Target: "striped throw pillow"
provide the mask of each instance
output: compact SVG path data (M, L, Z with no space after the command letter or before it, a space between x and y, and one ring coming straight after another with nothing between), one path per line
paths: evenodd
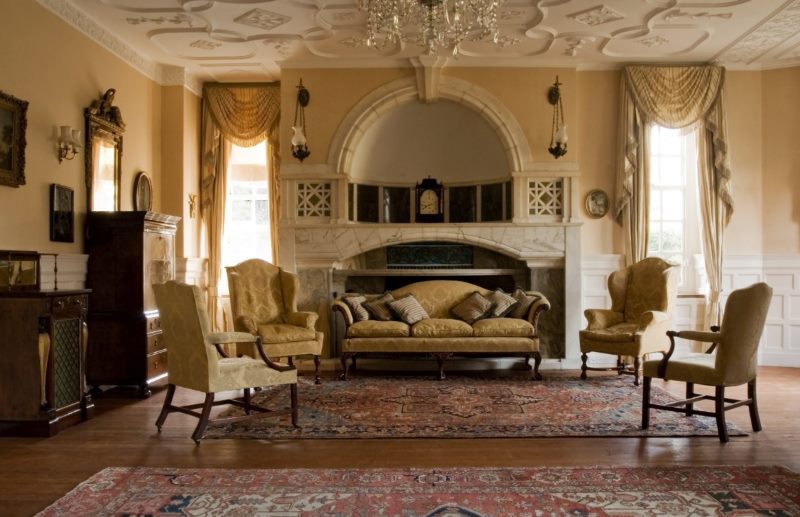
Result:
M394 319L393 314L388 305L388 303L395 300L393 296L390 292L386 292L384 295L372 301L362 303L362 305L369 313L373 319L381 321L390 321Z
M403 298L388 303L389 306L402 321L409 325L412 325L417 322L429 318L429 316L423 307L419 303L413 295L409 295Z
M343 300L350 310L353 317L353 322L368 320L370 316L368 311L364 308L363 303L366 302L366 297L359 295L354 295L350 296L345 296Z
M452 308L451 311L456 317L470 324L485 317L491 312L492 304L488 299L476 291L471 294L464 300Z
M493 305L491 312L488 317L503 317L510 313L518 302L517 299L498 288L486 297Z
M530 307L541 297L534 295L530 295L525 291L518 287L512 295L518 302L518 303L509 314L509 317L516 318L527 319Z

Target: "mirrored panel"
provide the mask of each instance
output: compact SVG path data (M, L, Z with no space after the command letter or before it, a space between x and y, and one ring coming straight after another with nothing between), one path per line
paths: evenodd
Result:
M122 135L125 126L119 108L113 106L115 90L110 89L85 110L86 126L86 167L85 178L87 189L88 211L116 211L120 209L120 186L122 143Z

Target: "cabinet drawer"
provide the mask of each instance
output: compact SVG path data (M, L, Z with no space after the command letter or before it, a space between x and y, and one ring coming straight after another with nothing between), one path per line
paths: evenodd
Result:
M147 357L147 378L150 379L161 375L167 373L168 368L167 361L167 355L166 351L163 351Z
M154 314L150 314L146 316L146 332L150 333L156 331L161 330L160 319L158 313Z
M165 350L166 346L164 342L163 336L161 332L147 336L147 349L146 353L149 355L162 350Z

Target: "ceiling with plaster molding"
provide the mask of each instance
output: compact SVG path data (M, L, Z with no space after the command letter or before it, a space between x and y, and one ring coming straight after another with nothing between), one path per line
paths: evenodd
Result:
M279 79L282 67L363 67L408 65L408 59L424 53L423 47L408 43L379 51L365 46L365 15L352 0L36 0L142 70L158 76L163 84L169 84L171 75L191 77L198 81L269 81ZM469 40L462 45L462 56L448 61L448 66L547 66L586 69L609 69L625 63L660 62L682 63L715 62L734 68L768 69L800 65L800 0L502 0L499 12L500 44Z

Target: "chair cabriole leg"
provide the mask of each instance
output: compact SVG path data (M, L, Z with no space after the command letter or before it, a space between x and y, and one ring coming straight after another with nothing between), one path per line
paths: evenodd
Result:
M584 381L587 377L586 370L587 372L587 362L588 356L586 353L582 353L581 358L582 359L581 374L580 378Z
M213 406L214 398L214 393L206 393L203 408L196 428L192 435L192 439L198 444L202 438L208 423L211 410Z
M724 394L725 390L725 386L716 386L715 391L715 414L720 442L727 443L729 439L725 419Z
M319 385L320 383L321 385L320 374L320 365L321 361L319 355L314 355L313 358L315 366L315 384Z
M170 383L167 387L167 391L161 412L158 417L156 422L156 426L159 432L160 432L163 425L169 413L173 398L176 388L175 384Z
M634 366L633 364L634 372L634 385L637 386L639 385L639 377L641 360L638 356L634 358Z
M643 403L642 410L642 429L645 430L649 428L650 406L651 378L646 376L645 376L643 380L643 390L642 399Z
M534 380L542 380L543 377L539 371L539 369L542 359L541 353L537 351L534 354Z
M348 371L349 367L348 364L348 360L352 354L347 352L341 354L340 360L342 367L342 372L339 379L346 381L348 377Z
M694 389L694 383L688 382L686 384L686 400L690 399L695 396ZM694 413L693 409L694 405L693 403L687 403L686 405L685 412L686 416L692 416Z
M251 396L250 388L244 388L243 392L244 396L243 397L243 401L245 406L244 408L245 414L250 414Z
M756 390L756 380L755 378L748 382L747 387L748 399L750 399L749 409L752 429L755 432L761 431L762 429L758 412Z

